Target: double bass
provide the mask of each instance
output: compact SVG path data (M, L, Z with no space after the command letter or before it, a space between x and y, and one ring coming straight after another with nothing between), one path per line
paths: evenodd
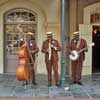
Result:
M30 81L31 79L31 74L30 59L28 58L31 58L32 62L34 62L30 52L26 38L26 36L22 30L23 29L19 26L21 25L18 25L17 28L19 31L19 35L20 41L22 41L23 42L20 47L18 53L19 60L17 69L16 74L18 80L21 81Z

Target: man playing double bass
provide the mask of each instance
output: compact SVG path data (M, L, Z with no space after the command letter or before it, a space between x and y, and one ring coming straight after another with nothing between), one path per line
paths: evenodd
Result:
M36 83L36 79L35 79L35 60L36 60L37 53L39 52L39 49L36 43L35 39L34 34L30 32L26 33L26 41L29 48L29 52L31 55L32 56L33 62L32 61L31 58L29 58L30 60L29 61L30 61L30 67L31 67L31 80L32 80L32 83L33 85L37 85L37 83ZM20 39L20 46L24 45L25 42L23 38ZM28 84L27 79L25 84ZM29 56L30 57L30 56Z

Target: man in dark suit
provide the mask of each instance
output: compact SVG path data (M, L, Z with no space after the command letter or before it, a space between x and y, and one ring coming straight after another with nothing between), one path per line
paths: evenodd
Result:
M48 86L51 86L52 84L52 70L53 68L55 82L56 86L60 86L59 82L58 67L58 51L61 51L61 48L57 40L53 39L53 32L47 32L46 35L47 35L47 39L44 41L43 42L41 51L43 52L41 53L45 53L45 61L48 77Z
M39 52L39 49L37 45L35 40L34 34L30 32L29 32L26 34L26 41L29 48L29 52L32 57L32 58L31 57L29 58L30 59L30 67L31 67L31 80L32 80L32 83L33 85L37 85L37 83L36 83L36 79L35 79L35 68L36 66L35 66L35 60L36 60L37 53ZM23 40L23 38L20 39L20 46L23 46L25 44L25 41ZM25 84L28 84L28 82L26 81ZM32 59L34 59L32 60ZM32 61L33 61L33 62Z
M76 83L80 85L82 85L81 80L82 70L83 66L83 62L85 59L85 52L87 52L87 49L85 50L79 54L79 58L75 61L71 60L71 80L74 81L72 82L76 84ZM87 47L87 43L86 40L79 37L79 32L74 32L73 35L73 39L72 39L68 49L70 54L71 53L72 53L73 50L79 51L82 50L82 49Z

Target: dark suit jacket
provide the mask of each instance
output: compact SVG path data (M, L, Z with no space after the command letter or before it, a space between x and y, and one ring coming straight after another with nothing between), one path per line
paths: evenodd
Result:
M81 38L80 41L80 43L77 49L75 39L72 39L69 47L69 48L70 53L72 50L78 50L78 51L83 49L83 48L87 47L87 43L86 40ZM85 58L85 52L87 52L87 49L85 50L79 54L79 60L83 61Z
M28 52L30 52L32 56L34 61L35 61L35 54L39 52L39 49L35 41L36 40L29 40L31 41L27 41L28 46L30 51ZM21 46L26 43L24 41L20 41L20 46ZM33 52L32 53L32 51L33 51Z
M57 50L56 50L53 48L51 48L52 52L51 51L52 55L51 57L53 58L50 58L54 61L58 61L59 60L58 55L58 51L61 51L61 48L57 40L53 39L51 40L51 44L55 46L56 48L57 46ZM49 52L48 54L47 50L49 47L49 42L50 41L47 40L43 41L41 52L42 50L42 53L45 53L45 61L48 62L49 60Z

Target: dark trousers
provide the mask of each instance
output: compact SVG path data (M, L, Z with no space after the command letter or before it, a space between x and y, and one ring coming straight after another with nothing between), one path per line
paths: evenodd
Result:
M71 77L72 81L80 82L79 81L81 80L82 72L83 61L79 60L77 61L72 61L71 64L72 64L71 67Z
M34 81L35 83L35 69L33 64L31 64L30 68L31 66L31 75L32 83Z
M48 78L48 84L51 84L52 82L52 68L54 73L55 84L59 84L59 80L58 69L58 61L53 62L55 61L52 62L51 60L50 62L46 62L46 66Z

